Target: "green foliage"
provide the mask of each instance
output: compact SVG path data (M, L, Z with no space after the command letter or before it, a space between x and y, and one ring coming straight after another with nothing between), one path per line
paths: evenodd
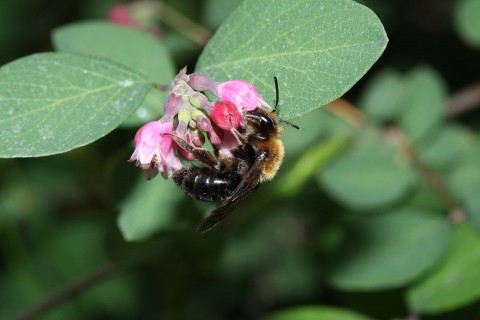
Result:
M363 107L366 114L371 121L378 122L391 121L395 119L401 111L402 106L406 96L405 94L407 91L405 82L403 81L403 77L398 71L389 69L390 70L385 70L374 76L369 83L367 88L364 90L359 102L359 105Z
M206 26L214 29L219 27L232 12L241 4L242 0L232 0L228 1L220 0L206 0L204 10L202 13L202 20Z
M76 23L62 27L54 31L52 38L55 48L60 51L91 55L105 58L117 62L141 73L154 83L168 84L174 76L174 67L168 51L159 41L141 31L104 22L95 22L84 22ZM152 89L142 105L123 125L138 126L151 120L158 119L164 111L160 107L168 94Z
M344 155L319 175L319 180L323 187L334 197L344 204L354 209L367 209L388 205L393 203L404 197L412 187L415 181L415 175L411 168L399 157L394 148L372 138L369 146L361 146L357 149L352 150Z
M480 288L477 281L480 276L480 270L478 266L480 263L480 238L479 234L474 232L468 225L463 225L456 228L453 235L453 242L448 254L437 269L419 283L408 290L407 295L409 306L414 311L427 314L436 314L454 309L472 302L480 298Z
M166 181L160 178L148 181L143 177L135 186L132 193L124 200L120 206L122 213L119 218L118 225L126 241L135 241L144 240L153 234L162 231L171 230L175 221L176 211L176 204L182 197L182 193L175 187L173 183L166 183Z
M274 94L273 77L278 76L282 103L280 117L287 119L299 117L341 96L358 81L378 58L385 48L387 41L385 32L379 20L369 9L349 0L326 0L322 1L310 0L295 1L283 0L251 0L244 2L222 25L203 51L196 66L196 71L204 73L220 82L234 78L242 79L254 83L264 95L266 101L273 101Z
M408 95L402 106L404 110L399 121L401 125L409 135L411 139L415 141L424 137L438 126L442 116L442 108L444 107L446 96L446 89L440 76L433 70L427 67L417 67L405 76L406 86L407 84Z
M454 15L454 20L455 26L459 35L462 39L466 43L474 47L479 48L480 46L480 21L478 18L478 12L480 12L480 0L461 0L456 3Z
M329 307L305 306L307 307L298 307L280 311L264 319L267 320L286 320L290 319L305 320L312 320L316 319L329 320L366 320L371 319L367 317L350 311Z
M68 151L92 142L102 137L117 127L137 108L152 86L151 82L140 74L108 60L86 56L63 53L44 53L26 57L3 66L0 70L0 100L2 112L0 119L0 131L2 135L0 153L1 157L27 157L48 155Z
M474 148L472 148L465 153L459 166L455 167L448 176L449 180L449 184L459 199L466 200L478 198L478 191L480 187L480 172L478 169L478 164L480 160L480 146L477 141Z
M452 165L468 151L471 138L468 133L463 127L450 123L442 127L442 128L420 152L420 156L425 162L430 164L433 167L440 170L445 169Z
M426 3L399 9L381 0L362 1L381 17L393 42L378 65L344 99L319 108L348 91L383 53L387 40L383 26L371 10L350 0L161 1L164 9L177 16L159 17L160 32L155 37L145 32L98 21L75 22L55 29L51 36L56 53L35 54L7 63L29 52L49 49L47 31L74 16L100 17L113 0L88 1L74 6L58 0L31 2L27 11L14 2L0 3L2 43L0 78L0 156L8 159L0 160L0 318L10 319L54 297L52 306L41 319L314 319L349 320L417 318L431 320L475 320L480 312L479 269L480 251L480 155L478 111L467 111L479 105L473 89L459 99L454 90L469 86L479 78L477 0L467 0L438 6ZM198 222L217 205L190 200L171 181L158 177L148 182L129 159L136 127L161 115L165 94L154 87L167 84L185 64L217 81L235 78L254 82L267 102L274 102L273 76L280 78L280 117L298 124L300 131L282 124L286 157L275 179L254 191L221 226L199 237L194 233ZM219 28L203 51L199 45L196 24ZM69 296L78 284L87 286ZM459 43L458 35L469 47Z
M343 246L336 256L337 261L332 267L332 272L330 278L334 286L345 290L377 290L398 287L409 283L437 263L444 254L449 243L450 236L449 227L444 217L431 212L405 207L398 210L377 215L355 222L348 232Z

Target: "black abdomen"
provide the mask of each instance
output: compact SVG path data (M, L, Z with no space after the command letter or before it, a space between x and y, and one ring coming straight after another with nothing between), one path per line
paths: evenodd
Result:
M236 188L241 180L240 174L233 172L222 172L206 167L191 167L189 168L184 168L174 173L173 178L174 182L189 196L195 199L205 201L214 201L223 200L229 196Z

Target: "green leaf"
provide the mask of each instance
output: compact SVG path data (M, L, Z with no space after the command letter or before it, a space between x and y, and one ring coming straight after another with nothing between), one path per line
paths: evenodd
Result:
M471 199L478 198L478 190L480 190L480 171L478 165L480 162L480 144L477 143L473 149L468 152L462 160L447 177L448 185L459 200L468 201Z
M468 148L470 140L470 134L463 127L453 124L445 124L438 132L428 143L418 149L421 159L436 169L444 169L460 158L460 157Z
M215 29L224 22L229 15L241 4L242 0L231 0L227 1L223 0L207 0L202 11L202 15L201 20L205 26L211 29Z
M132 192L123 202L120 206L121 212L118 218L117 222L124 238L128 241L140 241L145 239L160 231L172 230L178 227L176 223L176 205L182 197L182 192L174 185L172 181L166 181L160 177L152 180L148 181L142 177Z
M390 69L385 69L378 73L370 80L361 97L359 104L364 110L369 119L379 122L395 120L404 104L406 91L405 82L402 75L397 71Z
M293 319L298 320L365 320L370 320L371 318L346 309L343 309L326 306L304 306L300 307L291 308L279 311L268 316L263 320L289 320Z
M145 32L126 27L111 24L107 22L93 21L75 23L59 28L53 33L52 38L55 48L60 51L85 54L106 58L126 66L143 74L153 82L161 84L168 84L174 76L174 69L173 62L168 51L162 43ZM162 106L167 94L153 88L149 95L140 108L123 124L129 126L135 126L145 122L159 118L163 112Z
M363 218L353 225L345 240L344 245L337 252L337 260L333 267L329 279L335 287L345 290L372 290L387 289L402 286L419 276L439 261L447 247L450 237L450 230L445 217L426 211L422 211L410 208L405 208L392 212Z
M299 1L287 0L246 0L227 20L218 30L200 56L196 70L205 74L215 81L224 81L234 79L241 79L254 83L262 94L267 102L273 102L275 93L273 77L278 76L281 101L280 116L286 119L298 117L320 107L345 93L349 89L361 78L379 57L387 45L387 38L381 23L374 13L367 8L350 0L303 0Z
M284 128L282 138L286 151L289 155L302 153L323 138L324 138L333 133L347 135L352 131L352 127L347 124L336 116L324 109L318 109L309 113L308 117L302 117L298 119L295 119L294 124L299 126L300 130L295 129L283 124Z
M400 123L412 140L419 140L427 134L432 132L440 123L443 115L443 109L445 104L447 92L444 82L440 75L434 70L425 66L414 68L405 78L407 83L408 97L404 105L404 111L400 119Z
M141 75L118 64L99 58L63 53L42 53L22 58L4 66L0 70L0 134L2 138L0 144L0 157L22 157L41 156L64 152L90 143L102 137L120 125L141 103L153 85Z
M468 224L464 223L463 225L457 226L454 232L452 244L449 254L438 269L428 277L410 289L407 293L407 298L410 309L420 313L429 314L435 314L444 312L459 308L475 301L480 298L480 287L477 280L480 279L480 236L474 232Z
M468 216L470 222L477 232L480 233L480 198L476 197L466 201L464 204L464 207Z
M341 156L322 172L318 176L319 181L328 193L343 204L354 209L361 209L378 207L390 204L402 198L410 189L415 181L416 177L410 167L405 164L400 162L393 148L379 141L374 140L378 142L371 146L359 147Z
M480 19L478 19L478 14L480 11L480 0L461 0L456 3L454 14L454 25L460 37L468 44L476 48L480 48Z
M330 162L347 147L351 140L351 136L344 134L336 134L328 137L313 145L302 154L297 157L295 161L278 181L278 186L275 190L276 194L281 197L286 197L291 196L299 192L302 188L315 174L317 172L325 170Z

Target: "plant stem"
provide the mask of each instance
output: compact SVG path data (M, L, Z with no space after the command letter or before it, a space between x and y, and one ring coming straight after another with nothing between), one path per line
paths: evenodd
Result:
M325 139L316 145L308 149L300 158L296 163L282 178L278 183L279 187L276 192L279 197L290 197L300 191L300 187L306 183L316 172L325 168L330 162L334 158L345 149L351 140L351 136L344 134L337 134Z
M458 224L462 222L466 219L466 213L456 200L440 175L436 172L421 159L414 147L403 130L398 127L394 127L389 130L387 136L391 137L395 145L400 149L414 169L425 182L436 194L448 212L450 221L454 224ZM346 122L355 127L360 127L366 125L365 116L359 108L349 103L343 99L337 99L328 106L328 110ZM470 101L475 101L480 103L480 84L472 88L478 96L478 100L472 99L464 99Z
M436 172L422 160L404 132L399 128L393 128L395 135L398 139L398 143L400 148L403 152L412 166L427 185L435 192L445 208L448 210L450 221L454 224L458 224L462 222L466 219L466 215L463 209L458 203L441 176Z
M480 83L475 83L461 90L452 95L447 104L445 108L445 115L449 117L454 117L463 113L471 110L476 107L480 107Z
M339 98L325 106L327 110L334 114L341 119L353 127L358 128L365 126L366 118L363 112L358 108L346 100L341 98Z
M42 302L14 318L16 320L27 320L34 319L43 315L58 305L59 305L101 282L117 274L120 270L115 264L108 264L103 266L79 280L69 285L50 296Z
M212 34L208 29L197 23L163 2L162 1L161 7L162 13L160 18L164 23L180 33L197 44L202 47L205 46L209 39L211 38Z

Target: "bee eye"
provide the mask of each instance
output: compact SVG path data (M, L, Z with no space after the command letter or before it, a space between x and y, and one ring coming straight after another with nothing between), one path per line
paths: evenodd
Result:
M275 126L274 120L266 115L262 114L263 115L260 115L261 122L261 126L264 128L271 128Z

